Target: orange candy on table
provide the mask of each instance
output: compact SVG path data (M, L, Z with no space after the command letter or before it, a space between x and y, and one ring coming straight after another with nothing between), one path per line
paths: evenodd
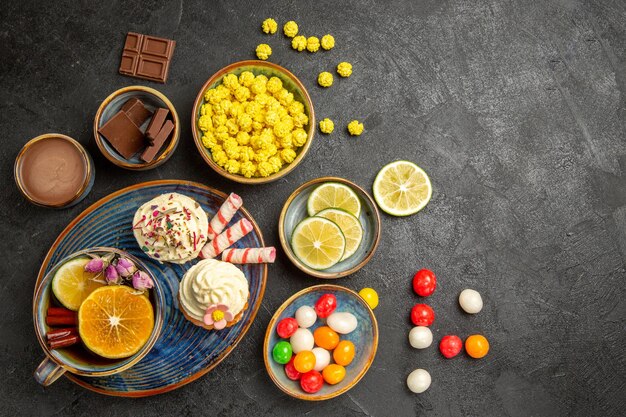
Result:
M323 348L329 350L333 350L340 342L339 334L327 326L321 326L314 331L314 340L316 345Z
M306 373L310 371L314 368L316 362L316 358L313 352L309 351L301 351L294 357L293 365L296 370L301 373Z
M337 364L330 364L324 368L322 374L325 382L331 385L336 384L340 382L345 378L346 372L345 367Z
M465 344L465 349L470 357L478 359L486 356L489 350L489 342L484 336L480 335L471 335L466 339Z
M349 365L352 361L355 355L355 347L352 342L347 340L343 340L337 345L333 352L333 358L336 364L340 365L345 366Z

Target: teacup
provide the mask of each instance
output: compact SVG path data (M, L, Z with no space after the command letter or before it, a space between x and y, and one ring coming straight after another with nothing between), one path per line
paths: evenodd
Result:
M144 263L128 253L114 248L96 247L74 253L60 261L47 273L36 289L33 301L33 320L37 338L46 356L34 372L34 376L37 382L44 386L50 385L66 372L70 372L77 375L92 377L112 375L121 372L130 368L142 359L152 349L160 334L163 323L164 295L158 280L153 275ZM57 270L66 262L80 256L90 254L101 254L112 253L129 259L134 262L137 268L147 273L154 283L154 287L150 291L150 296L154 309L155 326L147 342L136 354L127 358L112 360L97 356L89 352L87 348L79 344L65 348L51 350L46 342L46 334L50 328L46 323L46 313L51 302L52 293L51 282Z

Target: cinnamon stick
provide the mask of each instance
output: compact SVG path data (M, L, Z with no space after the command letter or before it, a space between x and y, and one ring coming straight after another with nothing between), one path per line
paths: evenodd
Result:
M77 313L76 312L62 307L49 307L47 311L47 315L50 316L73 316Z
M50 326L73 326L77 325L77 318L75 314L71 316L52 316L48 315L46 318L46 323Z
M69 336L51 340L48 343L50 349L57 349L67 347L75 344L79 342L81 338L77 335L71 335Z
M49 341L66 337L73 335L77 335L78 333L76 328L59 328L61 329L56 329L49 331L46 335L48 341Z

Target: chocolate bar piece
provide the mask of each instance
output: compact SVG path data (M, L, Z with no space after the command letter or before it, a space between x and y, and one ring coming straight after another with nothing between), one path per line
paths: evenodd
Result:
M156 136L153 144L147 147L141 155L141 159L146 162L151 162L162 147L168 138L174 128L174 124L171 120L167 120L159 132Z
M126 38L119 70L121 74L163 83L166 82L173 53L176 42L172 40L135 33L129 32Z
M155 138L162 128L166 118L170 111L166 108L158 108L154 113L150 121L146 130L145 135L150 144L154 143Z
M145 146L144 135L140 130L124 111L119 111L101 127L97 131L106 138L116 151L126 159L130 159L133 155L141 150Z
M141 100L137 98L130 98L121 108L121 110L124 111L135 124L138 128L153 114L146 108Z

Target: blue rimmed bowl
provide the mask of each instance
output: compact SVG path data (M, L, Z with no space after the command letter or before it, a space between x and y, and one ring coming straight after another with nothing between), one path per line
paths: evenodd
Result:
M291 396L302 400L315 401L326 400L341 395L356 385L363 377L370 367L375 357L378 345L378 325L373 312L367 304L356 292L341 286L326 284L307 288L293 295L280 306L273 316L267 328L264 341L263 353L266 370L272 380L282 391ZM299 307L307 305L313 307L321 295L328 293L333 294L337 300L336 312L349 312L356 316L358 324L354 331L346 335L340 335L341 340L348 340L355 344L355 356L353 360L346 368L346 376L339 384L331 385L325 383L320 391L312 394L302 390L298 381L289 380L284 371L284 366L275 362L272 356L272 350L275 344L282 340L276 332L276 326L279 321L288 317L294 317L296 311ZM309 328L312 332L318 327L325 325L325 320L318 318L315 324Z
M46 357L35 372L35 377L38 382L46 387L67 371L77 375L92 377L113 375L130 368L148 354L158 339L163 325L163 311L165 307L165 298L161 282L155 278L148 267L140 260L127 252L113 248L103 247L94 247L74 253L61 260L51 268L39 284L33 300L33 318L36 335ZM137 265L138 269L147 273L154 283L154 288L149 291L150 300L154 309L154 328L148 340L136 354L128 358L116 360L106 359L90 353L86 348L76 345L66 348L50 350L46 341L46 335L52 328L46 324L47 309L51 306L53 297L51 286L52 280L58 269L70 260L90 255L103 256L110 253L129 259Z
M285 202L279 217L279 238L286 255L295 266L307 274L320 278L333 279L349 275L361 269L371 260L378 246L381 233L381 221L377 206L373 200L365 190L349 180L337 177L320 177L307 182L296 189ZM353 255L327 269L321 270L312 269L299 260L291 248L291 239L293 231L300 222L308 217L307 202L310 195L318 186L330 182L339 183L349 187L356 193L361 203L361 209L359 220L363 229L363 236L360 246Z

